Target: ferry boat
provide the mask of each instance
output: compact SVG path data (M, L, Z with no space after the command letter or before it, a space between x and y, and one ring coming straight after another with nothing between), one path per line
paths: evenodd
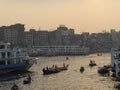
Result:
M111 64L112 70L115 75L116 78L120 80L120 48L114 49L116 48L112 48L111 51Z
M20 49L11 47L10 43L0 43L0 74L8 73L14 71L19 71L28 70L34 63L33 59L28 56L26 52L22 52Z
M33 46L33 51L36 51L36 53L32 53L34 52L28 54L31 56L52 56L67 55L85 55L89 54L89 48L85 47L81 47L76 45L69 45L71 46L68 45L66 46Z

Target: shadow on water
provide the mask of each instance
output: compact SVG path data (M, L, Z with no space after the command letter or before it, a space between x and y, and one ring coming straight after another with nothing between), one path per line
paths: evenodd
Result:
M35 72L27 71L20 71L18 72L12 72L5 74L0 74L0 81L10 81L18 79L24 77L28 74L31 74Z

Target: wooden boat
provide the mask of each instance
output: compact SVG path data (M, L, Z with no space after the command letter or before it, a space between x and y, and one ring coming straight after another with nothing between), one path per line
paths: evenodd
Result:
M89 66L94 67L92 66L96 66L96 63L90 63Z
M11 88L11 90L19 90L17 85L14 83L14 84Z
M90 62L89 66L92 67L97 65L95 62L95 61L90 60Z
M97 56L102 56L102 53L98 53Z
M43 71L43 75L46 75L56 73L66 70L67 70L69 65L67 65L69 64L65 65L62 67L57 67L57 66L49 68L47 66L46 70L44 67L42 71Z
M85 71L83 70L85 70L83 66L81 68L80 66L80 71L81 73Z
M70 57L66 57L66 60L70 59L68 58Z
M29 74L28 76L24 81L23 79L23 84L27 84L31 83L31 76Z
M23 84L27 84L31 83L31 80L29 79L25 79L24 81L23 79Z
M98 73L101 74L105 74L109 73L110 69L109 71L109 68L105 67L98 67Z
M120 84L119 83L115 83L117 84L114 84L114 88L117 90L120 90Z
M18 48L14 49L16 48L11 48L10 45L10 43L0 43L0 74L4 74L15 71L20 71L27 70L34 64L34 60L27 55L27 53L23 52L19 49Z

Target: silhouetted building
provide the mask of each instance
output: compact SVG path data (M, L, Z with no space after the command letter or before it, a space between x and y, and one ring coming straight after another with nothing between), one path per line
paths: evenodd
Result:
M24 43L25 47L32 47L33 45L33 34L31 32L25 31L24 34Z
M69 35L74 35L74 29L69 29L65 26L64 25L60 25L56 30L50 32L49 36L49 40L50 44L53 44L54 42L54 45L58 45L69 44L70 41L68 41L69 39ZM63 40L64 38L64 42ZM67 43L64 43L65 42Z
M24 44L24 31L25 27L24 29L24 24L17 24L9 26L0 27L1 34L0 32L1 36L1 38L2 40L0 41L9 42L13 45L19 45L17 44L22 45Z
M39 31L41 30L37 31L34 29L30 29L30 31L29 32L25 32L25 42L26 46L40 46L48 45L48 31ZM28 45L28 44L29 44L30 45Z
M80 34L73 34L75 35L70 35L70 39L71 45L80 45L78 46L82 47L84 43L83 40L83 36Z
M0 26L0 41L4 42L5 40L4 29L5 31L6 26L2 26L1 28Z
M120 46L120 32L118 30L118 32L114 29L109 30L111 31L112 40L114 43L113 47L117 47Z

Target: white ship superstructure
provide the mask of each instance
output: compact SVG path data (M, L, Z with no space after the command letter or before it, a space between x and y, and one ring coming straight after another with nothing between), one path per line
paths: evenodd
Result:
M0 45L0 74L7 73L14 71L22 71L27 70L33 65L33 61L32 58L29 57L26 52L22 52L20 49L16 48L16 49L12 47L11 47L10 43L5 43L1 42Z
M115 74L116 78L120 79L120 49L111 49L111 67L115 70Z
M73 46L36 46L32 47L36 50L37 50L37 52L41 55L85 55L89 53L89 48L85 47Z

